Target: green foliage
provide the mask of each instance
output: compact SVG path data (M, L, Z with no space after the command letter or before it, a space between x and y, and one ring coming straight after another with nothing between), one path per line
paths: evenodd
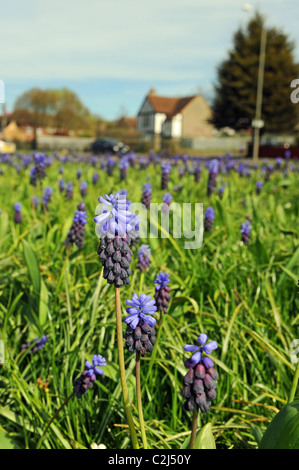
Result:
M212 427L210 423L207 423L198 433L196 437L195 442L194 449L216 449L215 441L212 432ZM188 449L190 444L190 437L188 437L181 448L184 449Z
M47 89L43 90L38 88L33 88L23 93L16 101L12 118L22 125L31 125L35 128L39 126L44 127L52 127L57 128L62 131L71 130L84 130L89 129L92 125L92 118L87 108L81 102L77 95L70 90L65 88L56 90L54 89Z
M9 435L4 429L0 427L0 449L18 449L20 448L16 442L12 439L11 439Z
M259 449L299 449L299 401L296 401L285 406L273 419L267 429L263 437L259 446Z
M153 353L141 359L141 378L145 426L150 447L157 449L180 449L190 434L192 414L182 411L182 379L186 372L184 363L188 356L183 349L184 343L194 344L200 332L206 332L210 340L216 340L220 348L212 354L218 374L217 397L207 415L200 414L199 430L212 428L217 449L257 448L260 438L273 418L288 401L295 369L290 359L289 346L298 333L298 293L297 282L299 266L298 245L298 173L289 172L287 185L278 184L286 179L281 172L274 172L258 197L255 193L255 183L262 178L261 170L252 171L252 178L242 178L236 173L219 176L219 184L227 183L223 200L214 193L209 199L206 194L208 172L203 168L200 184L195 184L193 175L187 173L180 182L176 168L171 170L169 192L173 193L175 202L200 202L215 209L215 224L212 232L204 235L202 248L195 250L184 250L184 239L158 237L139 241L150 244L152 251L150 270L142 275L137 269L137 245L133 249L131 284L120 289L124 316L125 300L140 292L153 296L155 274L161 270L171 275L171 303L168 315L164 315L157 333L157 341ZM160 169L151 165L144 170L128 168L128 182L120 182L117 167L111 178L99 167L94 170L85 162L65 162L63 179L74 182L74 200L68 200L58 191L59 163L55 161L47 170L44 186L52 186L53 193L48 212L32 209L31 196L41 196L43 190L29 186L29 169L17 173L12 165L2 166L0 201L0 338L5 342L5 363L1 365L0 386L0 424L7 436L22 448L35 449L42 434L50 420L72 391L72 384L93 354L102 354L107 360L107 370L90 391L79 400L73 398L52 424L41 446L47 449L90 448L92 443L103 444L112 449L131 448L121 393L116 338L114 291L103 279L101 264L96 252L98 243L94 231L94 211L100 195L128 189L128 200L140 202L143 184L148 178L153 187L153 202L161 203L164 192L160 188ZM83 179L89 183L85 202L88 219L84 248L80 251L74 246L69 253L63 245L75 211L80 200L80 182L76 180L76 170L81 167ZM134 378L135 358L125 351L126 370L133 414L139 433ZM21 353L21 344L43 334L50 338L44 349L35 354ZM247 215L251 217L253 227L251 241L246 247L240 241L240 226ZM22 203L23 222L17 227L13 221L13 204L16 200ZM40 388L38 378L49 381L49 393ZM98 186L93 186L91 181L93 170L99 173ZM184 184L182 190L175 194L172 188L180 183Z

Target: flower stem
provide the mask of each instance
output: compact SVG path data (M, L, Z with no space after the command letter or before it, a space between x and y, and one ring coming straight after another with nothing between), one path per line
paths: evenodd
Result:
M195 444L197 427L198 423L198 410L196 409L193 414L192 426L190 443L189 448L190 449L194 449Z
M120 293L120 289L115 286L115 298L116 312L117 334L119 364L121 383L126 414L133 446L134 449L138 449L139 447L138 443L132 415L128 395L128 390L126 381L125 370L124 354L123 343L122 318L121 310Z
M58 415L61 410L67 405L70 400L75 394L75 392L72 392L72 393L59 408L55 413L54 415L48 424L46 428L38 442L36 449L40 449L40 447L49 428Z
M295 372L295 373L291 389L289 397L288 402L289 403L293 402L295 396L298 383L299 379L299 361Z
M143 287L144 279L144 271L141 271L140 280L140 285L139 289L141 295Z
M148 447L145 429L143 413L142 404L141 390L140 369L140 352L136 350L136 388L137 402L139 418L141 433L143 443L143 447L144 449L148 449Z

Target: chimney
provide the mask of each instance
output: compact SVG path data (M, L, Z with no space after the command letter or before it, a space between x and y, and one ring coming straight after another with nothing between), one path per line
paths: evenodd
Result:
M152 87L149 92L148 95L156 95L156 92L155 88Z

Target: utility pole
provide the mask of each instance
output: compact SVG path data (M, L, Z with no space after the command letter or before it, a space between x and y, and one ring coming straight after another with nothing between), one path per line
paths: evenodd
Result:
M7 123L6 108L5 103L3 103L2 106L2 117L1 124L2 132L5 127L6 127Z
M256 105L256 109L255 118L252 123L253 128L254 126L253 151L253 161L258 162L259 153L260 135L260 129L264 126L264 122L261 119L262 104L263 92L264 74L265 66L266 46L267 38L267 31L263 23L262 25L260 47L259 65L258 74L257 92Z

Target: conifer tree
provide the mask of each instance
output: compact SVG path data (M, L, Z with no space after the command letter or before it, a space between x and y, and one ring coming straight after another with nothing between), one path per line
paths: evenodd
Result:
M264 130L268 132L294 132L294 128L298 121L298 111L295 104L291 102L290 96L292 91L290 87L291 81L298 77L298 66L295 62L293 54L294 45L285 34L276 28L267 28L262 17L258 12L248 24L246 30L240 29L235 33L233 48L229 53L229 57L219 66L213 106L213 123L218 129L228 126L236 130L245 129L251 127L251 122L255 116L258 71L259 63L261 33L263 25L267 30L266 55L265 64L262 109L262 118L265 124Z

